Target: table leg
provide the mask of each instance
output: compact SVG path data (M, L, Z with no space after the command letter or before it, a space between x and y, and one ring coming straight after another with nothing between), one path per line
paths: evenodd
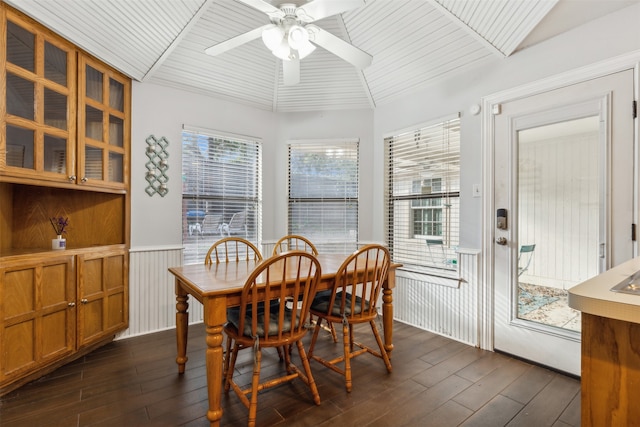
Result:
M223 364L223 337L222 333L223 329L223 325L226 321L226 301L223 299L205 299L204 304L204 319L206 334L206 366L209 408L207 413L207 417L212 427L218 427L223 413L221 406L222 380Z
M383 291L383 298L382 296L383 304L382 308L383 316L384 342L385 349L391 358L391 353L394 347L392 342L393 328L393 307L392 288L384 288Z
M188 335L188 294L182 287L176 278L175 293L176 291L176 331L177 353L176 362L178 365L178 370L179 374L183 374L185 371L185 365L188 359L186 354Z

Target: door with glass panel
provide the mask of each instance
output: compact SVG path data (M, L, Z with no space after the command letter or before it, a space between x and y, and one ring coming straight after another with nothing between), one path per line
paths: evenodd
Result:
M632 106L633 96L633 71L629 70L501 104L499 114L494 115L494 272L494 348L572 374L580 375L580 313L567 306L567 289L633 256L632 234L634 189L634 154Z

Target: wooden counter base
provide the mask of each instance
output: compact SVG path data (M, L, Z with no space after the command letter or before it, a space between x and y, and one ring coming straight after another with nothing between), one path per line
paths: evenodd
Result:
M581 422L583 426L634 426L640 418L640 324L618 320L582 313Z

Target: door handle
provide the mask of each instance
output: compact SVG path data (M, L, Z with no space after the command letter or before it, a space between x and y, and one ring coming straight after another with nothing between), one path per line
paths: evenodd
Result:
M499 245L506 245L507 243L507 239L504 237L500 237L495 240L495 242Z

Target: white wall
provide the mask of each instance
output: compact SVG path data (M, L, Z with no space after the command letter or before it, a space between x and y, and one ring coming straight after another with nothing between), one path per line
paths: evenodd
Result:
M265 240L276 239L287 233L286 223L287 213L287 144L290 140L335 139L355 138L359 139L360 172L359 201L359 238L364 241L371 240L372 230L373 225L370 213L373 208L373 173L380 167L373 163L373 150L374 144L372 130L373 112L366 110L347 110L331 112L289 113L279 115L277 139L277 156L276 169L273 173L276 179L276 185L273 191L267 191L266 186L263 190L264 194L264 204L271 203L275 214L276 222L269 226L265 222L263 236ZM268 167L265 162L265 174Z
M132 100L132 148L131 161L132 223L131 248L150 248L182 245L181 198L181 131L184 124L236 134L261 138L263 143L263 238L267 240L277 238L286 233L286 223L287 167L287 142L292 139L325 139L360 138L362 207L360 213L362 239L369 240L372 224L368 213L372 208L372 176L373 171L372 148L373 144L372 125L373 112L364 110L354 111L277 114L170 88L149 84L134 82ZM169 193L163 198L156 194L151 197L146 194L145 164L148 160L145 151L147 145L145 141L150 134L158 138L163 136L169 140Z
M201 127L230 133L262 138L264 152L263 159L265 165L274 165L273 148L276 141L276 114L262 110L258 110L241 105L196 94L151 84L134 82L132 91L131 206L132 215L131 240L131 248L153 248L169 246L181 246L182 240L181 199L182 195L181 172L181 133L183 124ZM146 194L145 165L148 160L145 151L147 145L145 141L150 134L158 138L164 136L169 142L168 194L163 198L156 194L151 197ZM271 174L265 172L265 189L274 187ZM264 216L267 222L274 220L267 209Z
M399 101L377 107L375 111L348 111L277 114L192 93L145 83L134 83L132 112L132 247L176 245L181 243L180 197L181 183L180 131L183 123L262 138L264 143L264 239L273 239L287 231L281 220L286 213L282 202L286 194L286 143L288 139L331 138L359 137L361 141L361 195L362 199L360 232L362 240L383 240L383 173L372 174L373 169L383 168L383 137L392 132L457 112L461 113L462 126L461 139L461 247L481 248L482 198L472 198L472 184L482 184L481 115L473 116L468 112L471 105L480 103L482 97L523 84L629 52L640 49L640 32L637 25L640 20L640 3L607 16L570 32L519 52L508 58L499 58L479 64L477 69L462 75L452 76L427 89L408 96ZM157 137L164 136L170 141L169 194L163 198L156 195L150 198L144 191L145 139L152 134Z
M640 3L611 14L564 34L519 52L507 58L484 62L474 70L463 75L453 76L428 89L418 92L393 103L376 107L374 122L375 160L380 165L382 161L382 138L391 132L456 112L461 112L461 190L460 247L481 248L482 216L482 198L472 198L472 184L482 184L481 115L474 116L468 113L470 105L480 103L482 97L557 74L640 49L640 32L637 27L640 20ZM383 201L381 191L374 202L374 215L383 215ZM382 188L382 176L376 176L375 188ZM374 218L374 224L382 221L382 216Z
M447 313L458 313L486 298L478 296L485 290L478 261L483 255L469 250L482 248L482 197L472 197L472 185L483 183L481 138L482 132L481 115L473 116L468 111L471 104L480 104L482 98L499 92L637 50L640 58L640 3L504 59L496 58L478 65L477 69L462 75L450 76L432 87L390 104L378 106L375 111L346 111L286 114L276 114L186 92L143 83L133 84L132 157L132 250L141 251L181 246L181 178L180 131L183 123L239 134L262 138L264 144L263 239L274 239L285 232L287 167L286 142L290 139L358 137L361 142L361 181L360 239L365 240L384 240L383 137L393 132L457 112L461 112L461 208L460 247L464 248L460 272L473 272L461 282L460 288L439 292L428 288L429 301L417 300L410 295L399 294L410 287L398 282L394 297L422 306L443 306ZM145 140L149 135L164 136L170 141L169 193L163 199L157 195L150 197L145 193ZM478 331L457 334L455 325L445 325L422 319L399 319L468 343L483 336L490 320L480 311L477 320L466 325ZM171 279L168 274L162 279L131 278L131 292L149 292L158 287L171 287ZM170 326L139 319L140 327L131 333L144 333ZM442 286L426 279L420 286L431 287ZM141 309L131 304L132 317ZM489 347L491 342L482 338L482 346ZM173 309L168 302L167 312L170 319ZM132 265L132 272L140 267ZM167 270L161 266L154 270Z

